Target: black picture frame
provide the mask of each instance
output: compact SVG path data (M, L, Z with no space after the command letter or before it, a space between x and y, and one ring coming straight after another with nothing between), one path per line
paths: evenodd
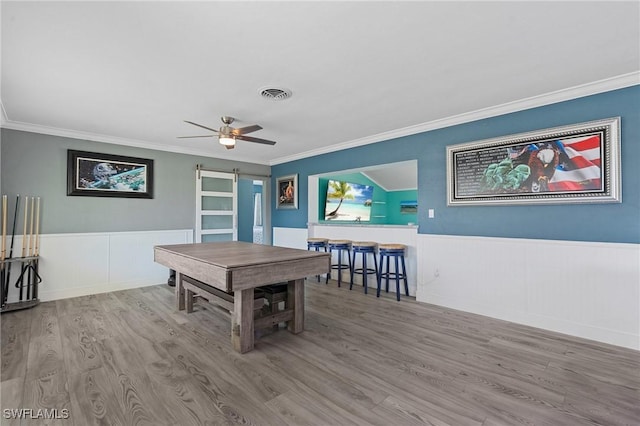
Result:
M447 206L595 203L622 203L620 161L620 116L601 120L506 136L492 139L447 146Z
M67 159L67 196L74 196L140 198L153 199L153 160L119 155L72 150L68 150Z

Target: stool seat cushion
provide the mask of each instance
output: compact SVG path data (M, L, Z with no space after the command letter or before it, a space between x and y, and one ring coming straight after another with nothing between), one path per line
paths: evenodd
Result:
M365 241L362 241L358 242L353 242L352 245L354 247L376 247L379 245L375 242Z
M327 242L331 245L338 245L351 244L351 240L330 240Z
M328 239L322 238L316 238L312 237L314 238L307 238L307 242L310 243L327 243L328 241Z
M381 244L379 245L379 249L384 250L404 250L406 249L406 245L401 244L389 243L387 244Z

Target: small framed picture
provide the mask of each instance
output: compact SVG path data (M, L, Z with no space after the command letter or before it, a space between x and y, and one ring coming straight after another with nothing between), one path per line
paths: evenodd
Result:
M276 205L277 209L298 209L298 174L286 176L277 178L276 186L277 190L277 201Z
M67 179L67 195L74 196L120 197L129 198L153 198L153 160L115 155L72 150L68 150Z

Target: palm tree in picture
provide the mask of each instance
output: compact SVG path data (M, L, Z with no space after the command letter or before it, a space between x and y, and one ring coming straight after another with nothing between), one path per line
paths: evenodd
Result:
M354 199L354 195L350 193L352 188L347 182L341 181L329 181L329 190L327 194L327 198L335 199L339 198L340 200L338 205L336 209L326 215L325 220L334 218L338 216L338 211L342 204L343 200L348 199Z

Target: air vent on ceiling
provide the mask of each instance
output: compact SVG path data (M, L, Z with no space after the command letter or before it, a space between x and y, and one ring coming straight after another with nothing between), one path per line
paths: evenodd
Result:
M288 89L268 87L260 89L260 94L263 98L276 101L286 100L292 96L292 92Z

